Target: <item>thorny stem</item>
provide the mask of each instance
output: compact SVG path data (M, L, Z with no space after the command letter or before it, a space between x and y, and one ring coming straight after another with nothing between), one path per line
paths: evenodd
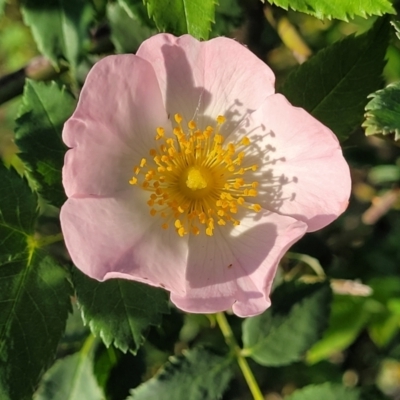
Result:
M253 400L264 400L264 397L262 393L246 359L242 354L241 349L237 343L230 326L223 312L221 312L216 314L216 320L219 326L227 344L235 356L245 379L253 396Z

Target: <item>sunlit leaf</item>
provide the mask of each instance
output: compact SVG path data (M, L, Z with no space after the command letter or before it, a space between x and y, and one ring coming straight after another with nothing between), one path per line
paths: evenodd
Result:
M0 162L0 181L2 185L0 200L0 299L1 306L0 321L0 399L5 400L21 400L30 399L41 375L54 358L57 345L62 335L70 306L71 287L67 281L66 271L53 259L34 245L35 241L33 236L37 205L35 196L30 190L26 182L12 170L7 170Z
M361 124L368 95L381 87L383 82L382 73L385 63L384 59L389 40L389 24L386 18L382 18L366 33L356 37L350 36L322 50L300 66L289 75L282 89L282 93L287 97L292 104L302 107L323 123L333 130L340 140L345 140L354 129Z
M211 29L211 25L214 21L215 8L216 0L211 0L144 0L150 17L154 19L157 27L160 31L173 33L177 36L188 33L198 39L208 39L209 33ZM123 0L127 2L128 0Z
M89 42L89 30L92 19L93 10L90 1L78 0L23 0L21 6L22 13L25 23L31 28L34 38L41 53L49 59L54 65L58 65L61 59L65 59L70 63L73 68L77 67L85 48Z
M25 86L22 102L19 111L19 116L16 121L16 136L15 141L21 151L19 155L26 165L39 193L48 201L59 208L66 198L61 179L61 172L64 161L64 156L67 148L63 143L61 137L62 128L65 121L72 113L77 102L67 90L53 82L49 84L27 80Z
M400 82L396 82L387 86L387 87L374 93L369 96L371 99L365 108L366 113L363 125L366 129L366 135L383 134L383 135L394 134L395 141L400 139Z
M160 325L163 314L169 313L167 293L163 290L128 280L114 279L103 282L99 282L88 277L77 270L72 276L75 286L84 321L88 324L95 335L100 335L106 345L113 344L124 352L128 350L136 351L144 341L144 334L151 325Z
M215 400L221 398L229 383L233 374L232 368L233 360L229 357L225 357L214 354L207 350L199 348L185 352L183 356L172 358L156 376L144 383L136 389L132 391L132 395L126 400L151 400L155 399L172 400Z
M365 18L370 15L382 15L386 13L390 13L395 14L394 8L389 0L369 0L365 1L355 0L330 0L326 1L316 0L267 0L272 4L279 6L285 9L291 9L309 14L321 19L327 18L329 19L334 18L346 21L350 18L354 18L356 16L360 16Z
M246 319L243 324L243 332L244 354L260 364L266 366L280 366L289 364L300 359L305 353L321 336L328 323L331 294L329 283L318 283L313 285L286 283L277 288L272 294L272 307L259 316Z

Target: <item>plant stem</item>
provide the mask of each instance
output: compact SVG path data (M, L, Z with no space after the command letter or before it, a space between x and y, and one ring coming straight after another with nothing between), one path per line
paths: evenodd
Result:
M216 320L219 326L224 337L226 342L236 358L240 368L252 394L254 400L264 400L264 397L252 372L249 366L245 357L244 358L241 352L241 349L237 343L230 326L228 322L224 313L222 312L216 314Z

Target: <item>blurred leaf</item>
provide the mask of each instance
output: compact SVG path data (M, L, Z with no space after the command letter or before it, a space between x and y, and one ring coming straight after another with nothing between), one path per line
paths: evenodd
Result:
M111 39L118 53L123 53L136 52L142 42L156 32L155 29L150 28L143 23L135 14L128 15L125 8L116 3L110 3L107 8L107 15L109 20L111 31ZM143 9L143 4L141 4L141 5Z
M240 7L237 0L218 0L215 17L215 22L212 27L211 35L212 37L225 36L229 36L235 28L239 27L243 23L245 19L242 7Z
M388 344L393 337L398 332L400 324L400 313L397 307L398 307L400 300L400 278L396 276L392 276L388 277L373 278L369 283L373 290L373 299L378 303L380 307L377 311L371 315L371 319L367 326L370 337L377 346L382 347Z
M25 23L31 28L34 38L41 53L51 61L54 65L58 65L61 59L65 59L69 62L73 69L76 69L84 52L85 47L90 43L89 29L92 22L93 9L90 1L78 0L22 0L21 10Z
M229 383L233 375L232 364L233 360L229 357L224 357L214 354L207 350L199 348L196 348L189 351L185 352L183 356L177 357L173 357L156 376L151 379L132 391L132 395L126 400L152 400L156 399L171 400L215 400L221 398Z
M22 102L19 111L19 116L16 121L16 136L15 141L21 151L19 155L26 165L37 188L38 192L48 201L59 208L64 202L66 198L61 180L61 174L66 148L61 139L62 128L65 121L70 117L76 104L75 100L72 96L64 87L60 88L55 82L48 84L27 80L25 86Z
M143 0L146 5L150 17L153 18L158 29L163 32L170 32L177 36L188 33L198 39L208 39L211 25L214 21L216 0Z
M97 382L93 372L92 348L93 342L93 337L89 337L81 351L57 361L49 370L45 375L42 381L34 400L103 400L104 396Z
M328 1L310 0L267 0L272 4L282 7L286 10L291 9L309 14L321 19L327 18L330 19L334 18L346 21L355 17L356 16L360 16L365 18L369 15L382 15L386 13L396 14L394 8L389 0L360 1L356 0L332 0Z
M332 303L332 307L329 324L329 327L323 336L323 338L310 349L307 354L307 362L314 363L327 358L333 354L343 350L349 346L354 341L366 324L371 315L366 306L367 298L339 295L335 295Z
M258 363L265 366L281 366L289 364L300 359L309 348L319 339L327 325L329 316L329 310L331 298L331 290L328 282L309 285L290 282L281 285L273 292L271 301L272 305L270 309L258 316L246 319L243 323L243 338L244 348L243 353Z
M368 95L381 87L383 82L382 73L385 63L384 58L388 44L389 32L389 25L386 18L380 18L368 32L356 37L350 36L322 50L292 72L288 77L281 91L293 105L302 107L327 126L343 141L348 138L349 134L362 122L364 111Z
M93 333L101 337L106 346L113 344L125 353L129 349L136 352L144 341L144 334L150 325L160 325L163 314L169 313L167 292L163 290L140 283L127 280L113 279L103 282L99 282L88 277L77 269L73 275L73 280L85 324L89 325Z
M394 140L400 140L400 82L396 82L387 86L387 87L374 93L369 96L371 99L365 108L365 120L362 126L366 128L366 135L382 134L385 135L395 133Z
M4 12L4 8L6 3L6 0L0 0L0 17L2 16Z
M368 179L372 184L379 185L387 183L392 183L400 181L400 166L394 165L379 165L370 169L368 175Z
M363 387L365 388L350 388L337 384L325 383L320 385L311 385L295 391L294 393L289 396L285 397L285 400L350 400L384 400L388 398L375 388Z
M140 21L143 25L155 31L156 27L154 21L150 18L148 14L147 9L144 3L144 0L117 0L118 5L123 8L128 15L131 19Z
M36 196L32 193L27 184L14 170L7 170L0 162L0 181L2 185L0 200L0 300L2 306L0 316L0 399L5 400L21 400L30 399L41 375L51 362L64 329L70 305L71 287L67 281L66 271L54 260L37 247L33 236L37 205Z

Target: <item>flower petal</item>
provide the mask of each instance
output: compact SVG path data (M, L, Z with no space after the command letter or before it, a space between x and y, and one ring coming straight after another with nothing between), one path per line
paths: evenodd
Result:
M124 192L113 198L71 198L63 205L60 216L62 229L66 245L74 264L87 275L100 281L111 278L124 278L147 283L154 286L164 287L177 293L184 293L185 287L185 269L187 257L187 238L177 238L177 233L172 229L165 230L160 227L162 223L159 218L150 216L144 197L140 198L139 190L136 195L130 192Z
M259 196L253 200L266 209L295 218L308 224L308 231L314 231L322 228L338 217L347 207L350 194L351 184L349 168L342 154L340 146L336 137L330 130L301 108L293 107L282 95L276 94L268 98L259 109L250 116L247 121L248 125L244 124L229 139L234 139L235 135L243 135L242 130L246 131L252 143L248 148L250 155L245 159L250 163L256 163L259 167L259 171L255 174L260 184L258 190Z
M173 114L180 113L188 120L193 119L197 121L200 128L204 129L207 125L215 122L215 118L219 115L224 115L228 121L240 121L248 111L257 109L266 97L274 93L274 74L268 66L242 45L231 39L220 37L204 42L200 42L189 35L185 35L178 38L168 34L159 34L144 42L138 50L137 55L149 61L155 69L163 95L167 112Z
M133 167L139 163L142 157L147 156L158 125L167 128L170 124L163 105L161 94L154 71L148 62L133 55L108 56L96 64L89 73L81 93L77 108L72 117L66 122L63 132L63 141L72 149L67 152L63 172L63 182L67 195L110 195L129 186L128 182L133 173Z
M227 226L216 228L212 237L202 235L190 237L187 272L186 273L187 287L185 297L176 293L171 293L171 301L179 308L189 312L216 312L224 310L233 306L233 311L238 315L244 317L261 313L270 306L269 294L279 260L285 254L286 250L306 232L307 226L302 222L263 210L255 216L241 216L241 224L230 231Z

